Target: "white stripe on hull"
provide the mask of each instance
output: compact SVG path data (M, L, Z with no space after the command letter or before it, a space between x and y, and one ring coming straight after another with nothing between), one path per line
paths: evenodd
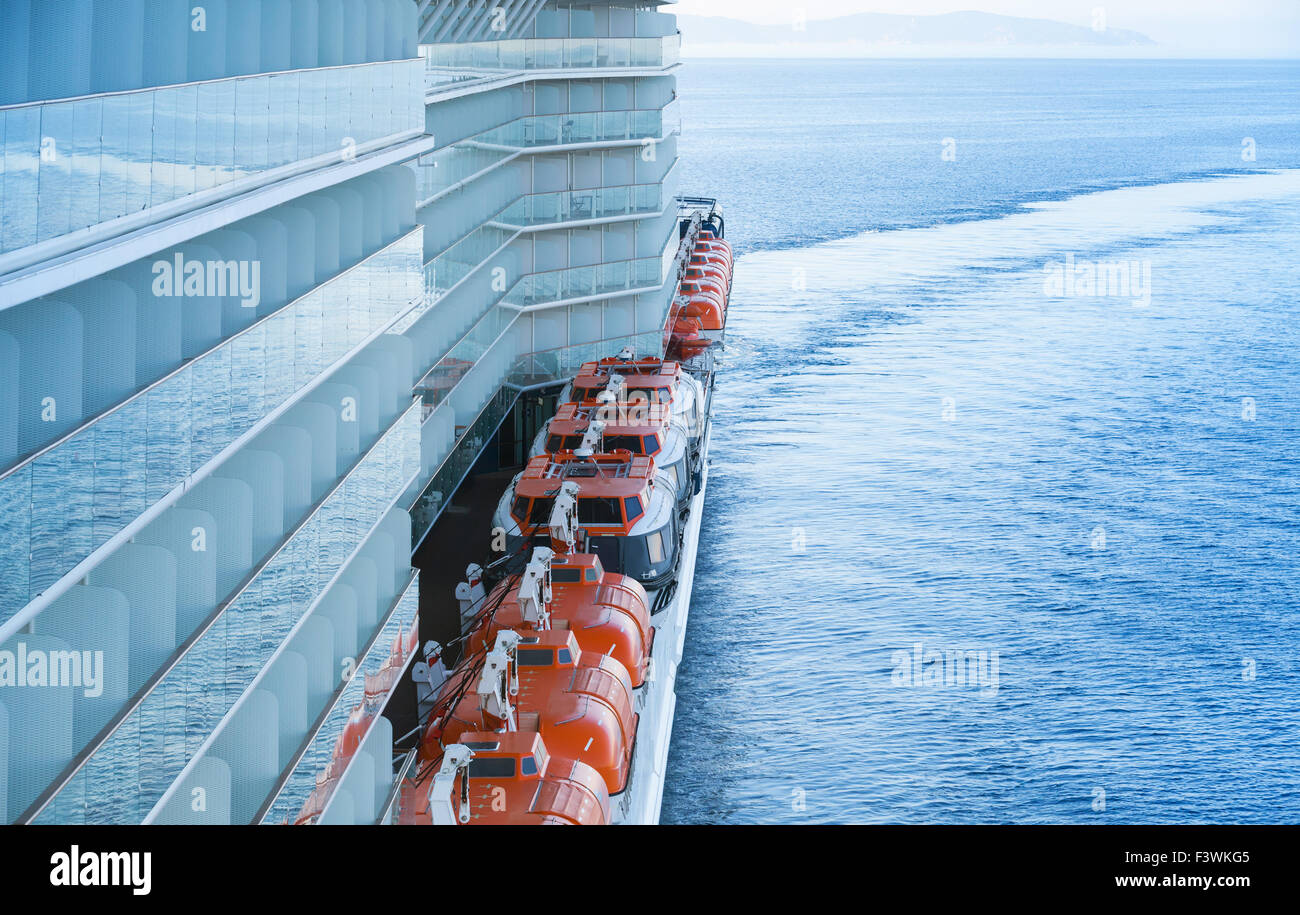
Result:
M654 678L638 691L637 706L640 719L629 784L622 794L614 800L613 820L614 824L655 825L659 820L676 701L675 684L677 669L682 658L708 477L708 453L712 424L711 415L707 422L700 453L701 489L692 499L682 542L682 553L678 570L677 589L668 607L653 616L656 632L653 652Z

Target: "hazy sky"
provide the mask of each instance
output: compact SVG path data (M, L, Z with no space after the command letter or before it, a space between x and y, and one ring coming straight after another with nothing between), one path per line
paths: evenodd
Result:
M809 20L866 12L905 14L934 14L967 10L1051 19L1085 26L1091 24L1093 8L1104 7L1108 27L1138 30L1171 49L1186 51L1240 52L1243 56L1266 55L1300 56L1300 0L1063 0L679 0L674 11L680 14L724 16L764 23L790 23L793 10L802 6Z

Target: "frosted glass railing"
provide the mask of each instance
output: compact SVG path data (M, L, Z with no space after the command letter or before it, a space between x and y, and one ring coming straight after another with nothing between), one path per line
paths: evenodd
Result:
M424 76L425 89L428 90L488 78L495 75L505 75L510 71L496 71L474 68L455 68L426 65Z
M523 387L570 379L584 363L616 354L625 347L631 347L639 356L660 354L665 337L661 331L651 331L646 333L618 336L598 341L532 352L519 357L512 368L509 379L512 384Z
M666 67L678 63L680 53L680 36L674 34L661 37L635 38L622 37L598 38L514 39L507 40L424 45L420 49L426 63L426 85L431 86L473 77L476 71L509 71L547 69L625 67L632 68Z
M680 129L680 116L676 101L662 108L570 113L524 117L478 135L472 141L501 147L516 148L659 138Z
M464 180L506 161L523 149L540 145L555 145L561 142L595 142L601 140L658 139L681 129L678 102L672 100L660 109L641 109L540 116L524 116L500 123L478 133L458 140L452 145L417 159L418 183L417 198L422 204Z
M662 286L663 261L661 257L653 256L528 274L521 278L502 300L502 304L522 308L572 299L597 296L624 291Z
M482 264L513 236L513 231L530 226L660 212L671 193L662 180L656 183L520 195L489 219L508 227L484 225L433 258L424 267L426 303L432 304Z
M514 235L509 230L493 226L482 226L423 265L426 302L431 304L439 300L443 295L505 244Z
M187 761L261 670L320 592L369 534L419 469L420 403L413 403L388 427L318 505L267 558L170 669L163 674L109 736L85 758L69 781L49 801L35 822L73 824L140 822L179 774Z
M354 672L336 696L332 698L328 715L274 798L261 822L270 824L293 823L316 786L316 778L329 764L337 739L343 732L352 711L365 697L366 676L376 674L388 660L394 639L401 633L409 633L416 622L419 606L418 577L413 575L366 651L357 661ZM390 755L391 745L385 754Z
M254 424L418 299L423 230L417 228L305 295L218 345L38 456L0 478L0 556L6 571L0 578L0 624L5 621Z
M149 208L250 175L330 153L342 153L391 136L424 130L422 61L408 60L234 78L0 109L0 172L3 176L0 240L1 254Z
M474 366L517 317L517 310L501 306L496 306L488 309L459 340L433 367L417 385L417 391L422 394L426 405L438 405Z
M525 195L509 206L495 219L499 222L520 227L657 212L662 209L662 182L648 184L613 186Z
M500 298L500 304L490 303L476 315L472 309L463 306L454 314L437 317L464 325L470 320L474 321L469 328L414 387L423 394L426 405L437 405L488 349L521 308L578 298L596 297L639 289L658 288L662 283L662 258L649 257L529 274L522 277Z
M648 257L523 275L497 302L470 307L467 302L453 314L436 316L469 328L415 385L427 405L437 405L496 339L519 309L569 300L603 296L639 289L658 288L662 283L662 258Z
M418 184L417 200L422 204L456 184L509 158L512 154L508 152L455 145L425 155L416 160Z

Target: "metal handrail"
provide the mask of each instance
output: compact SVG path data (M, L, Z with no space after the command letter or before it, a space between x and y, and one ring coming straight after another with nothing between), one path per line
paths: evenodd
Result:
M393 816L401 796L403 785L419 757L419 751L418 747L411 750L406 754L400 767L397 771L393 786L388 795L378 816L375 821L374 825L393 825Z

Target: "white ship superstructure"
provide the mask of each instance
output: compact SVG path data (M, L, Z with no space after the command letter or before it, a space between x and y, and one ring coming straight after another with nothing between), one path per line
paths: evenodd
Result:
M421 659L420 580L411 552L434 526L522 393L564 383L583 362L616 352L661 353L678 282L676 23L660 3L625 0L212 0L200 5L166 0L0 3L0 823L292 823L313 803L320 822L374 823L397 784L386 704Z

